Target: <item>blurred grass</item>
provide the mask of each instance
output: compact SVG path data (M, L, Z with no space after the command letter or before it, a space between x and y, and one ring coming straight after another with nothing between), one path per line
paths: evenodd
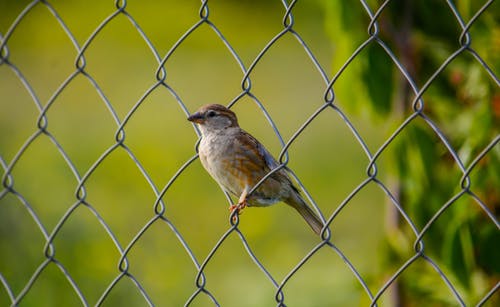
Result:
M335 112L327 111L319 116L290 148L290 165L327 217L365 177L367 159L353 135ZM267 108L286 142L323 101L324 83L294 37L286 36L273 46L252 73L252 91ZM121 120L149 87L155 84L156 61L140 36L124 16L119 16L107 25L85 52L86 71L95 79ZM160 191L184 162L195 154L194 146L197 136L177 103L166 89L159 87L148 96L126 126L125 145L131 149ZM241 90L242 73L236 62L210 28L204 24L182 44L166 64L168 82L191 111L210 102L228 104ZM82 176L115 141L117 125L93 85L81 74L56 99L48 112L48 130L60 143ZM97 210L124 248L154 215L155 196L146 180L126 152L119 147L103 161L86 182L87 202ZM39 4L21 22L8 42L10 61L16 65L32 86L41 104L45 105L59 86L73 72L77 53L60 27L44 6ZM175 182L163 198L167 207L165 215L179 230L199 261L203 261L219 238L228 228L227 200L196 160ZM55 258L65 266L90 304L94 304L118 273L119 254L108 234L86 207L80 206L62 227L55 240ZM195 290L196 270L186 252L167 225L158 220L141 238L129 253L130 272L139 280L155 303L164 306L181 306ZM26 151L13 169L14 189L24 196L49 233L75 201L77 182L67 165L48 138L42 135ZM241 220L241 228L258 258L279 283L318 241L298 215L283 204L268 209L247 209ZM369 276L376 273L379 260L377 254L383 231L384 195L376 186L370 186L359 193L332 224L333 240L373 286L381 286ZM233 233L206 268L207 286L223 306L274 306L274 288L248 256L237 236ZM0 201L0 271L17 295L44 258L43 249L45 241L33 220L17 198L9 195ZM333 251L324 249L312 258L285 287L286 302L298 306L357 305L365 295L350 271ZM241 57L247 67L270 39L280 31L284 12L279 3L218 1L210 4L210 20L217 25ZM0 69L0 156L9 163L29 136L35 132L39 112L19 80L5 64ZM130 1L127 7L163 57L173 44L198 18L199 1ZM115 10L113 1L52 1L53 5L81 46L101 21ZM335 54L323 28L323 19L318 2L300 2L295 9L296 29L304 38L327 71ZM51 263L22 302L22 306L78 305L78 299L57 267ZM242 126L263 142L275 156L280 152L280 143L261 112L250 98L244 98L234 106ZM142 297L129 279L124 278L111 293L104 305L144 305ZM2 0L0 4L0 31L3 35L27 1L14 2ZM382 130L354 116L352 121L372 148L381 142ZM210 301L201 294L192 306L208 306ZM0 290L0 305L9 305L6 291Z

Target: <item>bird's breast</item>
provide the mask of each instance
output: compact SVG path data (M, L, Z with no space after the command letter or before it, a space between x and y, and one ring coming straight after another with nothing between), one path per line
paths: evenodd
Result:
M200 161L209 174L221 185L228 191L237 196L241 194L246 185L244 172L242 170L242 159L236 157L237 155L235 152L232 142L232 138L215 136L213 137L204 137L200 143L199 150Z

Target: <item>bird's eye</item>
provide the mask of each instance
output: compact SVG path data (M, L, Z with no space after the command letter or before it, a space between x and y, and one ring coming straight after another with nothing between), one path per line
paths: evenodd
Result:
M207 117L213 117L217 115L215 111L210 111L207 113Z

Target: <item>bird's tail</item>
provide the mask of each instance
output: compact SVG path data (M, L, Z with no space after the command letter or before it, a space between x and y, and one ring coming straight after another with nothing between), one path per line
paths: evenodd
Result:
M299 214L303 217L316 234L320 235L324 225L320 218L316 214L306 203L298 193L292 193L292 196L285 202L297 210Z

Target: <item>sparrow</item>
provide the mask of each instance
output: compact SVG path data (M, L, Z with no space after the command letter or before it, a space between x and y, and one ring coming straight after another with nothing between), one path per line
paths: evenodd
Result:
M229 207L232 213L235 209L239 215L246 206L266 207L282 201L294 208L305 220L316 234L320 235L324 224L312 209L308 206L291 180L285 167L274 172L256 189L250 195L249 193L260 180L274 169L278 168L280 165L259 141L240 127L235 113L229 109L219 104L209 104L203 106L187 119L197 124L201 133L201 139L198 149L199 157L202 165L215 181L226 191L239 198L238 203Z

